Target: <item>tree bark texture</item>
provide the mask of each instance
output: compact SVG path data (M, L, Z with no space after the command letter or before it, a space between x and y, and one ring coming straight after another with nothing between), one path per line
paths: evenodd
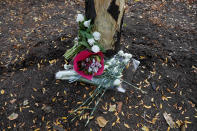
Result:
M92 24L93 22L95 26L94 30L100 32L101 34L101 38L100 42L106 50L113 49L119 45L120 45L120 40L122 23L123 19L126 0L86 0L85 2L86 8L85 6L86 16L87 18L92 20Z

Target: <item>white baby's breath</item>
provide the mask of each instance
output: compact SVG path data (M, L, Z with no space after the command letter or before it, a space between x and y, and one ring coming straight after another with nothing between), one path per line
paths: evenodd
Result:
M123 54L125 53L121 50L117 53L121 56L125 55Z
M130 59L126 58L123 60L123 63L126 65L129 63Z
M93 46L95 42L96 41L92 38L87 40L89 41L88 42L90 46Z
M119 86L121 83L120 79L116 79L113 83L114 86Z
M107 69L109 66L110 65L104 65L104 69Z
M84 26L88 28L90 27L90 24L91 20L86 21L84 22Z
M91 50L95 53L99 52L100 50L100 49L97 45L93 45L95 46L92 46Z
M84 16L82 14L78 14L77 17L76 21L79 22L83 22L84 20Z
M100 33L95 31L93 34L95 40L100 40L101 34Z

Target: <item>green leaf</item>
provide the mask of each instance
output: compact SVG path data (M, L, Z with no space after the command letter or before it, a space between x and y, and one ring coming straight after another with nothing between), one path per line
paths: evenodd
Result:
M91 33L92 29L94 25L91 24L89 28L86 29L86 32Z
M85 31L86 38L89 39L93 38L93 35L86 32Z
M80 42L79 43L79 44L84 46L88 49L91 50L91 48L87 42L86 41L82 41Z
M86 32L82 30L79 30L79 35L83 37L86 37Z

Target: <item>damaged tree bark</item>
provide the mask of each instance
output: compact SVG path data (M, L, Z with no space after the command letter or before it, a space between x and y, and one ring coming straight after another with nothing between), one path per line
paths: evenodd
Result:
M86 16L87 18L92 20L92 23L95 25L94 30L100 32L102 37L101 38L100 42L106 50L113 49L118 49L120 44L121 30L123 19L124 12L125 8L126 0L86 0L85 2L86 8L85 6Z

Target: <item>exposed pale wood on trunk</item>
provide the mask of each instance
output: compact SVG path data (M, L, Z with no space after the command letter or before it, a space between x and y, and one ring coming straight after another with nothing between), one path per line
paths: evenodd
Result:
M100 42L104 47L106 50L109 49L114 49L115 45L115 43L119 42L120 38L120 34L117 32L120 32L122 24L122 20L124 13L125 1L127 0L86 0L86 16L91 19L93 19L93 21L95 25L95 30L100 32L102 36Z

